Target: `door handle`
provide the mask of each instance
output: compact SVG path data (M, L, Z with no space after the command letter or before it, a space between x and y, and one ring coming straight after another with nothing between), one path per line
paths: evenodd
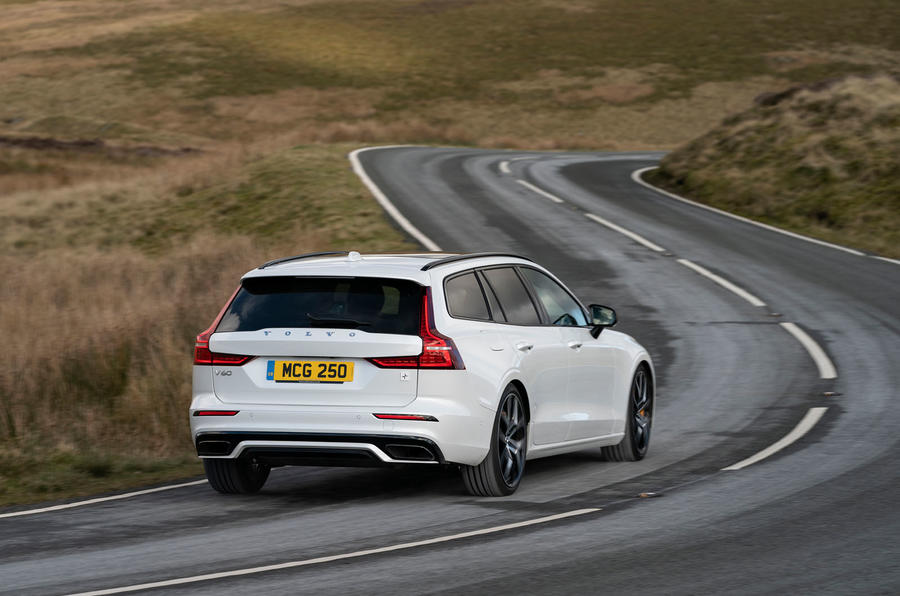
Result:
M569 342L568 342L567 346L572 349L576 349L576 350L582 347L583 343L579 341L571 341Z
M534 344L532 343L520 342L516 344L516 349L523 352L527 352L531 350L534 346Z

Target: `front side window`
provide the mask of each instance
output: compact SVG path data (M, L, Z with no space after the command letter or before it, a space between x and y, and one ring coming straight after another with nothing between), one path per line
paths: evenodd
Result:
M526 289L515 270L509 267L483 270L484 274L494 291L504 314L509 323L524 325L540 325L540 318Z
M583 326L588 324L584 313L578 302L556 282L545 274L534 269L524 267L519 269L523 275L531 284L538 299L547 313L550 321L553 325L570 326Z
M378 278L274 277L244 278L240 289L217 327L216 332L253 331L268 328L313 328L318 327L359 329L367 332L418 335L423 287L409 280Z
M449 311L451 316L470 319L489 320L490 316L481 287L474 273L467 273L451 278L445 282L445 292Z

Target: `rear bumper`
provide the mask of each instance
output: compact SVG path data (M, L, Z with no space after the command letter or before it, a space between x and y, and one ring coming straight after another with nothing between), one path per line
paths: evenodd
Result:
M260 463L275 465L353 466L366 467L405 464L442 464L446 462L440 448L431 440L423 437L396 435L375 435L332 433L302 433L219 431L215 432L202 432L195 437L195 444L199 456L205 458L230 459L241 457L249 457Z
M294 406L251 404L225 404L210 393L195 395L189 412L192 438L197 447L201 436L214 435L242 436L244 445L232 444L229 437L226 445L220 444L221 455L212 455L215 445L208 445L199 453L201 457L237 458L247 449L259 450L266 449L269 457L276 451L288 450L298 463L318 462L322 465L350 465L344 462L359 462L361 466L400 463L426 463L431 460L409 459L412 450L403 457L392 457L384 440L400 438L434 446L435 462L476 465L486 457L490 442L494 413L481 405L469 406L464 399L419 397L406 407L371 408L327 406ZM432 421L408 420L381 420L373 415L377 412L385 413L430 415L438 420ZM235 410L238 414L231 416L193 416L197 410ZM402 455L395 447L394 456ZM204 441L220 440L205 437Z

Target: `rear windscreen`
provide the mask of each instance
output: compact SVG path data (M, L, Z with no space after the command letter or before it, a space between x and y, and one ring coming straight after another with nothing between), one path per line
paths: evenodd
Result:
M381 278L259 277L242 280L241 287L216 329L217 332L252 331L268 328L351 328L376 333L418 335L423 287L413 281Z

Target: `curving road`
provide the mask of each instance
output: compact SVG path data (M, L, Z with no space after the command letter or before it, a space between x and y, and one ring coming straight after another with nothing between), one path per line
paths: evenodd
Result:
M298 594L499 593L744 593L798 592L900 594L900 490L897 389L900 384L900 272L899 264L782 234L665 196L635 181L634 171L654 165L662 154L537 153L396 146L357 153L356 168L419 241L451 251L502 250L528 255L555 272L585 299L617 307L622 328L646 345L657 363L659 400L650 455L640 463L607 463L593 451L530 462L520 490L508 500L466 497L456 473L433 470L278 469L260 495L227 499L201 484L72 508L25 515L0 515L0 594L57 594L144 587L157 592ZM748 466L747 459L775 444L783 449Z

